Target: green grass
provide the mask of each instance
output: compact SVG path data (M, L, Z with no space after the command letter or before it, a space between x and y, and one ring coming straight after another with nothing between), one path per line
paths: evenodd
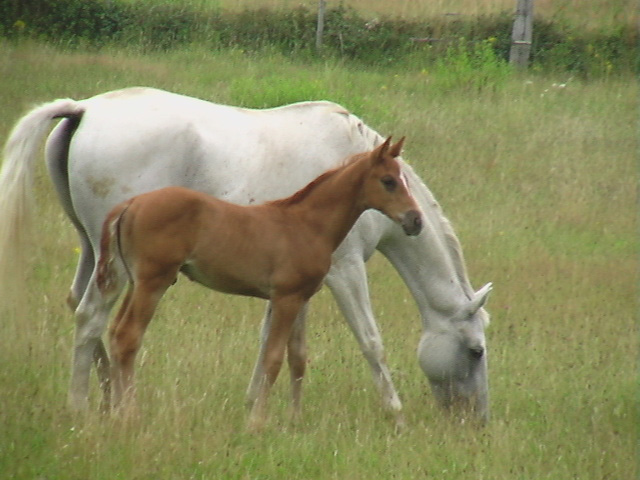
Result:
M310 360L302 425L293 428L287 423L288 375L284 371L272 398L268 428L259 436L245 434L244 394L255 356L263 302L215 294L181 280L167 295L149 330L138 362L139 420L124 423L92 413L85 418L73 417L65 407L74 321L64 302L74 272L77 238L57 203L43 165L39 166L37 186L37 226L29 269L29 305L26 318L3 317L0 323L0 470L8 478L86 479L293 478L594 479L637 478L637 344L636 323L637 248L635 206L638 89L633 77L613 77L591 82L537 74L490 75L484 84L444 80L455 73L414 68L368 70L333 61L303 65L274 54L248 55L238 51L212 54L196 47L148 56L127 52L66 53L44 45L3 43L0 49L0 139L3 143L12 125L33 104L64 96L80 98L111 89L134 85L156 86L220 102L259 106L300 99L325 98L342 102L382 134L407 135L406 157L434 192L458 231L474 285L493 280L495 287L488 306L493 318L488 332L493 419L481 431L446 417L435 407L414 355L420 334L418 316L406 288L380 255L369 263L370 288L396 384L404 402L408 428L399 435L381 411L367 367L327 290L313 299L309 322ZM97 408L97 386L92 385L92 400Z

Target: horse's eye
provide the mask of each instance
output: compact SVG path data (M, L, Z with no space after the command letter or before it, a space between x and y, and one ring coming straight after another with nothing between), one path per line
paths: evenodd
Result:
M387 191L393 191L396 187L397 183L395 179L390 176L386 176L381 179L381 181Z

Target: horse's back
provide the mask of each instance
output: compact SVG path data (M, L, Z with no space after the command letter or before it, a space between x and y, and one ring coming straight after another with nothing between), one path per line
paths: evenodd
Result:
M337 165L347 156L367 149L365 141L358 141L357 126L352 125L352 117L342 106L329 102L305 102L269 109L246 109L213 103L160 90L137 87L106 93L82 101L85 112L69 143L68 154L68 190L76 215L91 237L98 234L100 222L111 206L131 196L170 185L180 185L240 204L259 203L291 194L324 171ZM50 137L49 142L60 142L65 127L60 124ZM55 164L58 169L62 162L58 158Z

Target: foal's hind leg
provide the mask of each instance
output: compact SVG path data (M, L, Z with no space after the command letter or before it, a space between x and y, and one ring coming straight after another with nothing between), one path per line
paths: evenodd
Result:
M113 387L114 406L120 406L125 400L127 404L133 397L133 389L135 358L142 343L142 338L160 300L167 288L172 284L175 274L168 280L164 277L155 279L151 281L136 281L131 292L127 296L127 304L123 306L123 310L110 332L112 369L111 374L111 383Z
M106 413L111 410L111 367L108 354L101 337L95 348L93 358L97 371L98 377L102 392L101 410ZM131 288L130 286L122 303L118 313L112 323L110 330L112 330L114 325L118 324L123 315L130 300L131 294Z

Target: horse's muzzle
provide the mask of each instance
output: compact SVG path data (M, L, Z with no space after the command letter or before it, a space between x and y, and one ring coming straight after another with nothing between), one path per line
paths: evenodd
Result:
M404 231L406 235L414 236L419 234L422 230L423 224L421 212L417 210L409 210L404 216L401 223Z

